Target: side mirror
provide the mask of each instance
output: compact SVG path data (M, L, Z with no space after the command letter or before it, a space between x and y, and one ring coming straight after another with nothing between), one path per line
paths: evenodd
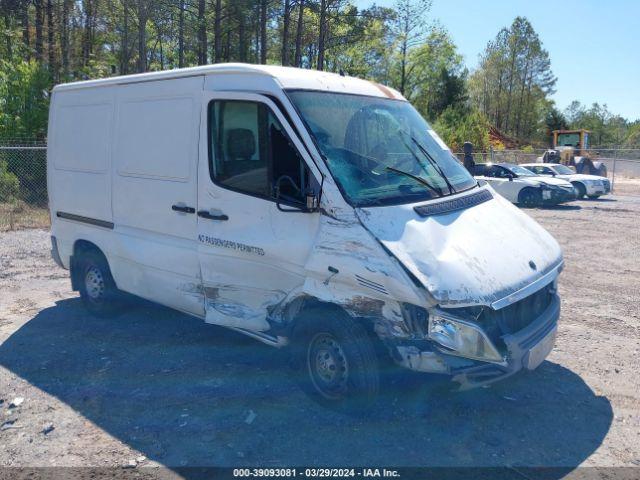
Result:
M275 185L275 195L277 208L282 212L295 213L313 213L319 210L319 197L315 192L311 191L306 192L304 203L297 199L289 198L281 193L283 185L287 184L291 186L299 196L302 196L302 190L290 176L285 175L278 178ZM284 200L289 204L290 208L283 208L281 202Z
M510 181L508 182L512 182L514 181L514 177L513 175L509 175L508 180Z

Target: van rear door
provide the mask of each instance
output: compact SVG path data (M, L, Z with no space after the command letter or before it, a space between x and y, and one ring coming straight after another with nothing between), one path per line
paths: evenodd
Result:
M305 283L305 266L320 223L320 213L284 212L280 210L301 208L308 188L319 194L319 173L278 107L265 96L248 93L205 92L201 125L198 207L198 246L205 297L206 320L210 323L256 331L268 331L268 310ZM279 181L283 203L278 205L275 198L275 188Z

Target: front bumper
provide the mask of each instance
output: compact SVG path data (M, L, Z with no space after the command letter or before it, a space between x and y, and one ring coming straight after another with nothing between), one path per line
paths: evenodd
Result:
M550 197L548 198L543 198L542 202L544 206L556 205L573 201L577 199L577 195L575 190L553 189L555 190L548 190Z
M586 194L589 196L604 195L611 193L611 183L608 181L602 183L602 185L586 184L585 185Z
M539 366L549 354L554 346L560 312L560 298L555 294L553 300L542 314L534 321L523 329L513 334L502 336L506 349L505 362L498 364L476 361L445 354L435 349L431 350L421 349L417 346L403 346L397 347L399 364L416 371L447 374L452 376L452 381L459 383L461 390L476 388L502 380L524 369L533 370Z

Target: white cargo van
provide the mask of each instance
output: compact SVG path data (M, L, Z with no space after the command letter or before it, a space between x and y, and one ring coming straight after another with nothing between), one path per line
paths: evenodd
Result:
M321 402L343 410L371 402L379 389L378 360L380 351L408 369L449 375L464 388L487 384L524 369L535 369L553 348L560 308L556 285L564 261L559 246L547 232L485 184L478 184L456 160L442 140L398 92L368 81L332 74L288 68L229 64L61 85L53 91L50 118L48 172L54 259L70 272L73 285L92 314L117 314L124 291L238 331L277 347L289 345L307 391Z

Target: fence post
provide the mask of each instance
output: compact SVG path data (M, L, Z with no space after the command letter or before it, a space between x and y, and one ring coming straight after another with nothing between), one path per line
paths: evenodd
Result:
M618 151L617 148L614 152L612 175L611 188L611 192L614 193L615 181L616 164L617 164Z
M491 144L490 149L490 155L491 163L495 163L494 150L493 146Z

